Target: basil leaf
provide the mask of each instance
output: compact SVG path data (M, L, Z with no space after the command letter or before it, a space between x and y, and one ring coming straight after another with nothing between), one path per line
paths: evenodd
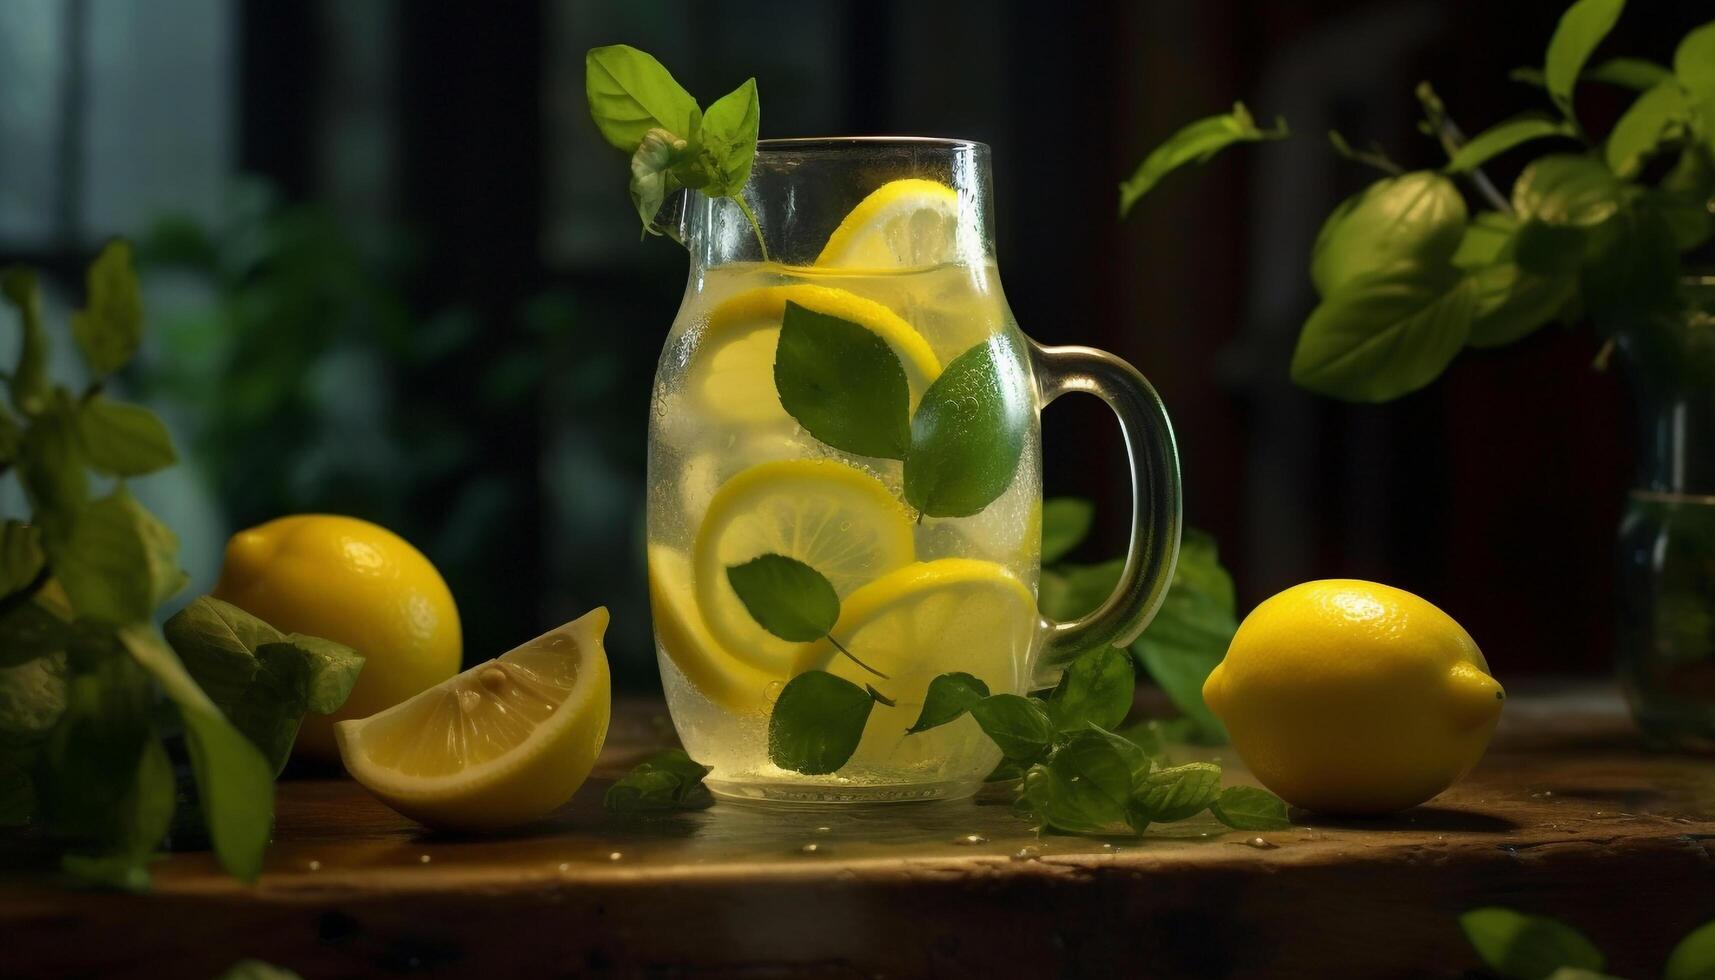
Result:
M1045 565L1058 561L1075 548L1087 537L1093 522L1094 506L1089 500L1070 497L1057 497L1043 501L1040 563Z
M192 677L216 704L230 704L241 698L260 668L254 653L263 645L283 641L283 636L270 625L235 606L210 596L200 596L168 620L163 627L166 638Z
M1699 927L1685 936L1674 948L1669 955L1664 972L1664 980L1709 980L1715 976L1715 921Z
M7 520L0 528L0 598L19 592L34 582L42 569L44 562L39 528L16 520Z
M1033 699L1007 693L990 696L971 706L969 710L981 728L1002 751L1005 758L1032 759L1045 752L1053 740L1055 728L1044 708Z
M1454 174L1467 172L1481 166L1493 158L1527 142L1550 137L1573 137L1576 133L1563 121L1549 118L1540 114L1526 114L1498 124L1474 137L1462 147L1443 168L1443 172Z
M685 141L659 129L650 129L639 144L631 159L629 191L644 231L649 234L661 234L653 222L666 196L680 186L679 178L672 172L677 156L685 151L688 145Z
M1624 202L1623 186L1602 162L1584 155L1556 154L1540 158L1526 167L1514 185L1513 204L1520 218L1537 220L1556 225L1594 226L1607 220L1617 212Z
M1511 251L1518 265L1525 271L1542 275L1556 275L1576 272L1584 263L1589 246L1588 229L1575 225L1552 224L1532 218L1518 225Z
M907 734L919 733L957 720L976 704L989 696L989 689L983 681L968 673L954 672L939 675L932 679L927 689L922 709L916 722L907 730Z
M835 772L845 764L856 750L875 702L868 692L849 681L826 672L812 670L798 675L786 683L775 703L769 722L769 757L776 766L804 774L821 775Z
M1563 14L1547 47L1544 65L1545 84L1550 97L1568 119L1573 119L1573 88L1591 53L1616 23L1624 7L1624 0L1577 0Z
M979 512L1006 490L1014 478L1034 416L1034 407L1029 394L1021 361L1010 337L1001 333L957 356L927 390L910 424L910 447L904 457L904 494L907 501L925 515L940 517L965 517Z
M1688 132L1692 111L1690 98L1678 82L1670 78L1643 93L1617 121L1604 146L1604 156L1610 170L1621 177L1628 178L1635 176L1647 159L1661 150L1665 145L1682 139Z
M0 292L17 312L20 320L21 334L17 364L8 382L13 405L25 416L34 416L46 410L51 387L47 375L47 343L41 322L40 293L35 273L28 269L13 267L0 270Z
M88 270L86 307L72 315L72 334L92 374L100 379L123 368L134 356L141 342L144 315L139 284L132 263L132 248L128 242L116 239L106 245Z
M713 196L737 196L749 178L756 151L760 112L756 81L751 77L738 88L713 103L704 116L696 138L711 178L703 193Z
M713 768L696 763L681 749L671 749L660 752L639 764L610 787L604 797L604 809L618 813L657 812L684 809L701 809L713 804L713 796L702 781Z
M1080 655L1070 663L1047 700L1046 711L1059 731L1071 731L1089 726L1110 729L1118 725L1130 711L1135 693L1135 671L1129 655L1122 650L1108 646L1090 650Z
M1119 754L1131 770L1133 786L1137 786L1154 768L1154 757L1159 754L1159 742L1152 738L1145 743L1137 742L1125 735L1092 725L1087 730L1095 733L1107 741Z
M222 867L239 879L252 882L260 872L263 855L273 823L274 773L260 750L232 725L198 685L153 625L139 624L120 629L118 636L126 651L154 677L177 707L184 723L186 743L200 796L201 812Z
M1243 103L1235 103L1232 113L1204 118L1188 124L1177 131L1144 159L1130 178L1120 184L1119 216L1124 219L1135 204L1170 172L1190 164L1205 162L1220 150L1235 143L1282 139L1289 134L1284 120L1277 119L1274 129L1260 130Z
M215 980L303 980L299 973L280 967L255 959L244 959L234 964Z
M774 379L782 406L816 439L834 448L864 456L904 459L912 439L908 383L899 358L883 339L867 328L842 318L813 311L787 301L774 363Z
M1673 61L1673 73L1690 92L1705 100L1715 96L1715 20L1690 31L1677 46Z
M1109 741L1096 732L1086 731L1075 734L1060 747L1049 761L1032 766L1025 776L1024 795L1039 819L1054 829L1074 833L1100 834L1114 832L1128 824L1127 802L1132 786L1132 768Z
M1222 790L1219 796L1209 807L1212 814L1223 824L1230 828L1240 830L1273 830L1284 829L1291 826L1286 804L1277 797L1263 789L1247 786L1231 786Z
M70 629L67 623L34 601L18 601L7 608L0 604L0 668L14 667L64 650Z
M295 633L287 635L284 644L292 648L304 659L308 673L306 708L318 714L329 715L339 710L351 693L366 661L364 656L349 646L324 638Z
M1715 229L1715 218L1710 213L1709 202L1715 195L1715 161L1702 147L1693 146L1683 149L1674 167L1663 177L1654 191L1645 191L1644 198L1648 205L1657 211L1670 228L1676 246L1682 251L1694 248L1708 240Z
M174 464L178 460L166 427L156 415L143 407L111 400L99 394L85 400L80 406L76 418L84 457L92 468L120 477L141 476Z
M75 427L75 407L66 399L49 398L23 435L18 462L19 475L33 506L33 521L42 528L45 537L63 538L75 517L87 502L88 484Z
M1430 268L1448 261L1457 249L1464 232L1467 210L1462 196L1445 176L1428 170L1382 179L1340 204L1325 221L1313 247L1310 276L1321 297L1328 298L1346 284L1410 260Z
M1498 347L1518 341L1553 320L1576 295L1577 279L1569 275L1543 275L1525 271L1518 264L1501 263L1470 273L1470 279L1475 295L1475 309L1468 339L1470 346L1478 348Z
M840 606L838 595L830 582L813 568L801 561L777 554L766 554L727 569L729 582L754 620L771 634L790 642L808 642L820 639L832 630L839 616Z
M1474 312L1474 289L1451 269L1404 262L1353 281L1323 301L1312 313L1301 332L1291 365L1292 380L1305 388L1350 401L1383 402L1413 391L1436 379L1465 344Z
M1652 207L1641 205L1623 208L1604 223L1591 230L1589 248L1580 281L1584 307L1598 327L1609 332L1633 326L1641 315L1672 308L1677 301L1680 261L1672 230L1663 216Z
M157 605L182 586L184 578L176 563L177 539L168 528L142 507L123 486L83 509L63 542L47 537L48 559L78 615L113 626L148 621Z
M1654 86L1671 74L1666 67L1646 59L1625 57L1614 57L1581 74L1582 79L1643 91Z
M634 152L650 130L658 128L682 138L688 138L697 132L701 122L701 112L694 98L678 84L664 66L647 53L627 45L612 45L589 50L586 55L586 93L592 117L604 138L614 147L628 153Z
M1580 932L1553 919L1525 914L1506 908L1489 907L1471 910L1461 915L1459 920L1462 930L1486 965L1501 976L1510 980L1543 980L1559 969L1568 967L1594 971L1602 971L1605 961L1600 951Z
M1172 822L1188 818L1206 809L1217 800L1220 793L1221 769L1212 763L1188 763L1178 766L1158 770L1147 775L1132 793L1129 806L1135 826L1141 827L1147 823Z

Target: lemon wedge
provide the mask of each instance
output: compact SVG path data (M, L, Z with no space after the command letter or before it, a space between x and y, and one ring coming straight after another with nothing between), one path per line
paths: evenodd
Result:
M711 419L738 425L792 424L792 420L779 401L773 374L781 324L788 301L810 310L856 323L876 334L895 352L904 368L913 408L942 367L927 341L906 321L882 304L841 289L809 284L761 287L738 294L715 307L687 372L687 391L692 394L696 409Z
M587 777L606 736L610 713L610 676L602 641L610 615L600 607L493 660L483 663L376 715L337 723L334 733L346 768L359 783L398 812L431 827L461 830L491 830L528 822L544 816L568 801Z
M914 546L911 517L885 486L871 476L851 466L831 460L792 460L758 464L737 474L715 492L694 543L692 555L696 604L714 640L738 659L773 676L787 676L806 645L775 638L754 621L729 582L726 569L771 552L805 562L827 578L842 598L863 584L914 560Z
M956 254L959 215L957 191L933 180L913 178L892 181L875 190L850 211L831 235L814 264L819 267L886 269L932 267L952 260Z
M739 714L762 715L770 711L766 694L769 684L786 678L757 669L729 654L709 633L697 611L690 574L690 559L682 552L663 545L651 544L648 549L649 593L656 638L665 654L701 693L720 706Z

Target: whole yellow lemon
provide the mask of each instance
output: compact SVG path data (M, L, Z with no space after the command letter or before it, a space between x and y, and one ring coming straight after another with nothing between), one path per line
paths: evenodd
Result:
M306 715L294 748L295 754L329 762L339 758L332 727L339 720L364 717L394 706L454 676L459 671L462 651L460 620L451 592L428 558L399 536L373 523L350 517L294 514L234 534L227 544L223 569L213 595L267 621L278 630L324 637L353 647L366 660L348 700L334 716Z
M1225 723L1237 753L1266 787L1297 807L1332 814L1377 815L1409 808L1436 796L1471 769L1482 756L1500 714L1505 695L1471 636L1441 609L1407 591L1361 580L1323 580L1296 585L1262 602L1241 624L1225 657L1207 679L1203 693L1209 708Z

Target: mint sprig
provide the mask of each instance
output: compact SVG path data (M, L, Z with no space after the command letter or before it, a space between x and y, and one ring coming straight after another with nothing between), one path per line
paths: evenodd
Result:
M623 814L652 813L705 808L713 804L713 796L703 781L712 769L695 761L682 749L668 749L651 756L614 783L604 796L604 808L610 812Z
M697 189L710 198L731 198L752 226L764 262L769 256L758 220L741 193L752 170L759 132L760 102L754 77L712 104L706 113L659 61L641 50L622 44L590 49L586 55L586 93L592 118L605 140L630 156L630 193L645 233L662 234L654 221L666 196L681 188Z

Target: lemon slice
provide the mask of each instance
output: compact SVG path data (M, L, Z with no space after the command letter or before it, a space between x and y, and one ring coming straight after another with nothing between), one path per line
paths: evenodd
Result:
M710 635L698 614L692 588L689 559L683 552L654 543L648 547L649 591L655 634L664 653L701 693L717 704L737 713L759 715L768 713L767 688L772 682L785 680L784 676L766 673L735 658Z
M940 374L941 364L928 343L908 322L880 303L840 289L808 284L755 288L728 299L714 308L687 374L687 390L693 394L695 408L714 420L740 425L757 426L793 422L779 401L773 374L780 329L787 302L859 324L879 336L898 356L906 374L913 409L930 383Z
M751 666L775 676L786 676L806 645L773 637L754 621L729 582L726 569L770 552L803 561L827 578L841 597L852 594L859 586L914 560L912 518L880 481L848 465L830 460L792 460L758 464L728 480L711 500L693 546L694 589L698 607L712 637L730 653Z
M465 830L497 829L538 819L567 802L585 780L605 739L610 713L610 677L602 640L610 615L600 607L493 660L483 663L376 715L337 723L335 734L346 769L363 786L398 812L431 827Z
M829 238L814 264L819 267L883 269L931 267L955 258L959 216L957 191L933 180L914 178L891 181L874 191L849 212Z

